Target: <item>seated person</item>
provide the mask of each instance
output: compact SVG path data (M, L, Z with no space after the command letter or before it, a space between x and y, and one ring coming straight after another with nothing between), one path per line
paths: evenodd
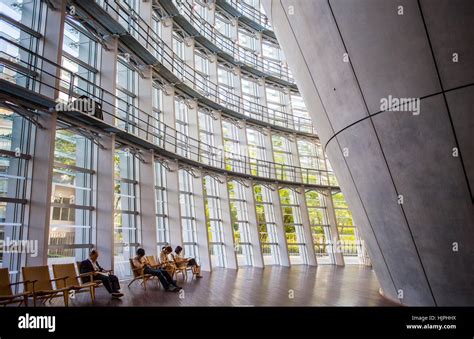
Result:
M123 293L120 292L120 284L118 278L114 275L110 273L112 271L107 271L102 268L97 261L99 254L97 250L92 250L89 255L89 259L82 261L80 267L80 274L94 272L93 280L100 280L111 296L115 298L119 298L123 296ZM90 281L90 277L85 277L81 279L85 283Z
M161 267L167 270L168 273L172 276L174 275L176 268L176 266L173 260L170 260L170 255L172 252L172 247L170 246L164 246L160 254L160 257Z
M85 95L81 95L78 99L76 99L77 103L75 108L83 113L89 114L103 121L103 117L102 106L101 104ZM80 106L77 104L81 103L82 105Z
M176 292L182 289L182 288L176 285L176 281L172 279L166 270L159 268L152 268L149 263L145 255L145 250L142 248L138 248L136 252L136 256L134 257L133 262L135 268L142 269L141 273L153 275L158 277L165 290L171 292Z
M185 258L184 256L183 249L181 246L177 246L175 249L173 257L174 257L174 260L178 266L182 265L183 266L193 267L192 268L193 275L197 278L202 278L201 274L201 269L194 258Z

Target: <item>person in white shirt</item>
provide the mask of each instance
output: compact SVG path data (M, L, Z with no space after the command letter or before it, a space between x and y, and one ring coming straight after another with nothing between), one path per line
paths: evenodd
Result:
M163 269L156 267L152 267L148 261L145 255L145 250L142 248L137 248L136 255L133 259L133 265L136 269L140 269L140 274L149 274L158 277L165 290L169 292L177 292L183 288L177 286L176 281L172 279L172 278L165 269Z
M197 278L202 278L201 271L201 267L199 266L194 258L185 258L183 253L183 249L181 246L177 246L175 249L173 256L175 262L178 267L181 266L185 266L192 267L193 275Z

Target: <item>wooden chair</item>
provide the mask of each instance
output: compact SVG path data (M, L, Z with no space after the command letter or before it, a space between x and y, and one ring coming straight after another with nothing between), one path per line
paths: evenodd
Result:
M80 277L82 283L85 283L90 282L90 279L87 278L87 276L83 276L85 277ZM76 263L77 269L80 274L81 271L81 266L82 262L81 261L77 261ZM113 274L114 272L114 270L112 269L108 270L105 270L102 272L107 273ZM94 280L98 285L98 286L102 285L102 281L100 280Z
M145 290L146 290L146 282L153 277L152 275L143 273L143 269L139 268L136 268L133 263L133 259L129 259L130 263L130 266L133 274L133 278L128 285L129 288L131 284L136 281L140 281L141 279L141 284L142 284Z
M91 278L89 275L85 275L81 277L79 277L79 278L83 284L86 283L93 281L97 284L97 288L98 287L103 283L99 280L93 280L93 274ZM78 271L80 275L81 273L81 261L76 261L77 272Z
M8 268L0 268L0 304L5 306L9 304L13 304L18 303L19 307L23 302L25 306L28 306L28 297L32 295L30 292L26 292L15 294L14 295L11 287L20 284L24 284L24 282L10 283L10 280Z
M192 267L188 266L186 262L181 263L177 262L177 261L174 255L172 255L174 263L176 279L178 278L178 274L181 273L183 280L187 281L188 278L187 271L190 270L192 271Z
M155 256L151 255L152 256L146 256L147 260L152 268L159 268L163 265L158 261L156 260Z
M57 281L65 281L68 277L62 277L51 279L48 266L32 266L30 267L22 267L22 273L24 281L24 291L32 294L34 306L36 306L36 300L43 300L44 303L49 300L50 302L53 298L63 295L64 305L68 307L69 301L69 288L66 287L58 288ZM56 288L53 288L52 282L56 282Z
M77 275L73 262L68 264L54 264L52 265L54 277L58 279L61 277L66 277L66 279L61 279L56 282L56 286L59 288L68 288L76 293L80 293L89 291L91 297L91 301L94 302L95 300L95 289L98 285L93 279L94 273L90 272L82 274ZM81 278L85 277L89 277L89 282L85 283L82 283Z
M162 258L160 261L160 267L168 272L171 277L174 277L176 272L176 268L177 268L174 262L173 260L173 262L168 259L168 257L165 257L164 258L166 258L166 262L163 258L163 256L161 254Z
M82 284L87 283L92 281L96 283L97 285L97 287L99 287L103 284L101 280L92 280L86 275L80 277ZM81 266L82 262L80 261L79 261L76 262L77 270L81 275ZM113 274L113 270L104 270L104 272Z

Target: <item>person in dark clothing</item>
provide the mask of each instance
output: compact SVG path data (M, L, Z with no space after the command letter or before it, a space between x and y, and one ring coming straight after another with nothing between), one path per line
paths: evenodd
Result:
M119 298L123 296L123 293L120 292L120 284L117 276L111 274L111 271L108 271L102 268L97 261L99 254L97 250L92 250L90 253L89 258L81 262L80 269L81 274L85 273L94 272L93 280L100 280L103 284L107 291L115 298ZM85 284L90 281L90 277L83 277L82 280Z
M182 289L182 288L176 285L176 281L172 279L172 278L165 269L156 268L152 268L145 256L145 250L142 248L137 248L136 255L133 260L133 265L138 269L142 269L141 274L149 274L158 277L165 290L171 292L176 292Z
M102 105L98 102L97 101L92 99L85 95L81 95L74 103L75 109L82 112L93 116L97 118L98 119L103 120L103 118Z

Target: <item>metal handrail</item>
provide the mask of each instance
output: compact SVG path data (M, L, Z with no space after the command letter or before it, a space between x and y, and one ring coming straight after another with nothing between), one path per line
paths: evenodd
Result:
M23 74L25 87L38 90L37 83L54 89L64 94L71 98L84 95L101 104L103 113L113 120L118 128L130 134L141 137L167 151L172 148L176 154L191 160L224 170L252 175L265 177L311 184L329 185L332 172L324 170L305 168L262 160L224 151L223 149L206 144L199 140L190 137L165 124L137 107L130 104L81 76L30 51L26 48L21 48L29 53L21 53L20 59L5 52L1 53L15 63L21 63L21 68L12 68L10 64L4 63L4 67L20 73L24 67L37 72L37 78L32 71ZM61 78L45 70L49 68L44 66L44 62L53 66L69 76ZM26 61L21 60L22 57L31 61L32 57L42 60L41 67ZM91 90L87 91L80 87L75 85L76 79ZM0 39L12 43L1 36ZM58 84L56 87L49 84Z
M109 0L103 0L102 5L105 10L110 10L118 15L122 22L127 23L127 27L123 27L139 42L158 59L159 62L176 76L186 85L190 84L192 88L202 93L209 99L218 104L230 110L270 125L281 126L296 131L294 132L314 133L314 129L312 124L312 120L300 117L295 117L285 112L269 109L268 107L254 103L248 103L239 96L214 83L209 80L204 81L196 76L196 71L192 68L173 51L141 17L129 5L117 0L113 0L117 7L117 9L110 5ZM294 123L290 124L293 119Z
M256 8L248 4L243 1L231 0L224 0L229 4L247 17L251 19L255 22L264 27L268 30L273 30L273 28L269 22L269 20L267 16Z
M241 47L238 43L218 31L206 20L194 10L192 5L186 1L181 1L173 0L180 14L184 16L187 20L201 35L217 45L223 51L232 56L235 60L240 61L256 69L266 73L283 79L293 84L296 83L295 82L288 69L283 67L282 63L279 63L271 59L264 58L263 55L259 55L246 49Z

